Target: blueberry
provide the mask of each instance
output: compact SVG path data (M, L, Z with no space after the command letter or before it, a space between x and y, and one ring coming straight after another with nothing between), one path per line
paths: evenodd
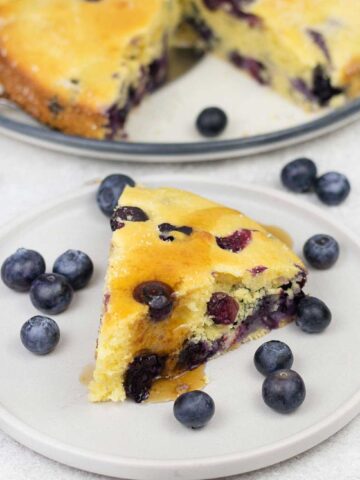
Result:
M98 189L97 194L97 202L100 209L106 216L110 217L112 214L118 203L118 201L123 191L127 185L134 187L135 183L133 179L125 175L121 174L112 174L114 175L107 176L101 183Z
M160 376L165 365L166 358L152 353L137 356L128 367L128 368L125 374L124 384L127 397L133 399L136 403L140 403L148 398L153 381Z
M172 235L170 235L170 232L178 232L182 233L187 236L191 235L193 231L192 227L184 226L182 226L178 227L168 223L163 223L159 225L158 224L158 228L161 233L159 237L161 240L169 242L173 242L176 238Z
M234 298L223 292L214 292L207 304L207 315L213 320L215 324L221 324L226 325L233 324L236 320L239 309L239 306L237 302Z
M6 259L2 265L1 270L1 277L4 283L10 288L19 292L25 292L29 290L32 283L38 276L45 272L45 262L42 256L36 251L20 248L13 254Z
M324 203L330 206L336 206L342 203L348 196L350 192L351 187L349 182L346 176L340 173L336 172L328 172L317 179L315 185L315 191L319 199Z
M317 169L315 163L311 160L307 158L298 158L285 165L281 172L281 180L284 186L293 192L302 193L310 191L313 187L315 183L317 173Z
M177 366L180 370L190 370L194 369L203 363L212 355L212 351L210 348L208 343L204 341L192 342L194 341L186 341L182 349L179 354Z
M237 253L246 248L251 241L252 237L252 233L251 230L245 229L241 229L226 237L216 237L217 245L221 248L225 250L229 250L235 253Z
M89 256L82 251L69 249L56 259L53 268L53 272L65 276L75 291L85 287L88 283L93 273L93 264Z
M306 394L305 385L300 375L295 371L288 369L281 369L272 373L264 380L262 388L262 394L264 402L271 408L280 413L290 413L297 409L304 401Z
M163 223L159 225L158 224L158 228L161 233L168 233L174 231L176 231L182 233L186 235L191 235L193 231L192 227L185 226L181 226L179 227L168 223Z
M189 428L196 429L204 427L213 417L215 412L215 404L212 398L207 393L197 390L181 394L174 403L173 410L174 416L180 423Z
M313 77L312 81L313 85L312 90L312 96L316 98L320 106L326 106L329 102L334 96L342 94L344 91L343 89L332 85L331 81L328 75L324 70L324 69L321 65L317 65L313 71Z
M112 231L115 231L119 229L124 227L124 221L137 222L144 222L150 219L145 212L141 209L137 207L129 206L123 206L116 209L113 213L111 217L110 224Z
M173 295L174 292L170 286L162 282L156 281L148 281L140 284L134 289L133 296L136 301L149 306L149 315L152 321L160 321L166 319L172 312L174 302Z
M339 255L339 244L334 238L329 235L323 234L317 234L308 239L305 244L303 250L304 255L309 264L313 267L317 269L323 270L328 269L334 265L338 259Z
M293 362L293 355L291 350L284 342L273 340L275 341L269 341L261 345L256 351L254 357L254 363L257 370L264 375L267 375L275 371L282 369L291 369Z
M248 57L244 56L237 51L232 51L229 56L230 61L238 68L243 69L261 85L266 85L270 83L270 76L265 65L261 62L252 57Z
M34 307L47 314L58 314L66 310L72 301L73 295L73 290L67 279L63 276L55 273L49 274L46 273L41 275L32 283L30 291L30 298Z
M60 338L60 331L56 322L50 318L42 316L34 316L23 324L20 334L21 341L26 348L33 353L39 355L45 355L54 350L58 343Z
M217 136L223 132L227 125L227 117L224 111L217 107L210 107L203 110L199 115L197 119L196 124L198 130L203 136L208 137L213 137Z
M325 303L315 297L307 296L300 300L297 309L295 320L297 326L306 333L320 333L328 327L332 318L331 312Z

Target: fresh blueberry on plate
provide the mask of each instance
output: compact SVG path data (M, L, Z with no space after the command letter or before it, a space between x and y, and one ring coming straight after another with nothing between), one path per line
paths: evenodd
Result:
M199 115L197 119L196 124L198 130L203 136L208 137L214 137L219 135L223 132L226 127L228 122L226 113L221 109L217 107L208 107L202 111Z
M309 192L314 186L316 178L317 173L317 169L315 163L311 160L307 158L298 158L285 165L281 172L281 180L284 186L288 189L294 192L298 193L302 193Z
M21 329L20 336L23 345L31 352L38 355L45 355L54 350L58 343L60 338L60 331L58 325L53 319L43 316L35 316L25 322Z
M118 203L118 201L123 191L127 185L134 187L135 183L133 179L127 175L119 174L113 174L106 177L101 183L98 189L97 194L97 202L100 209L106 216L111 217L112 214Z
M285 343L276 340L272 340L261 345L256 351L254 357L254 363L257 370L264 375L267 375L275 371L282 369L289 369L292 367L294 359L291 349Z
M336 172L329 172L317 178L315 185L315 191L320 200L324 203L330 206L336 206L342 203L348 196L350 192L351 187L349 182L346 176L340 173Z
M338 259L340 251L339 244L332 236L324 234L317 234L308 239L305 244L303 250L304 256L308 263L313 267L317 269L323 270L331 268L335 264Z
M307 296L301 299L297 307L295 322L300 329L307 333L321 333L329 326L332 316L331 312L325 303L317 298L311 296Z
M288 369L282 369L274 372L267 376L263 383L262 390L263 401L271 408L279 413L290 413L296 410L304 401L306 394L306 390L304 382L300 375L295 371Z
M173 410L175 418L182 424L189 428L196 429L204 427L212 418L215 412L215 405L213 400L206 392L195 390L183 394L177 398L174 404Z
M64 276L54 273L46 273L39 276L32 284L30 290L30 299L35 308L47 314L52 314L52 315L61 313L69 307L73 297L73 289L70 283Z
M53 267L53 272L65 276L75 291L84 288L89 282L94 270L93 263L89 256L85 253L79 250L75 250L69 249L57 258Z
M7 258L2 265L1 270L1 277L4 283L10 288L19 292L25 292L29 290L32 283L38 276L45 272L45 262L42 256L38 252L20 247L16 252Z

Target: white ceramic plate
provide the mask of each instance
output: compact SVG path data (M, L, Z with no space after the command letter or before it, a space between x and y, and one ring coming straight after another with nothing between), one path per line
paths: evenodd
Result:
M49 267L59 253L69 248L83 249L93 258L97 271L90 286L76 295L74 303L67 312L56 317L62 332L61 342L55 352L46 357L38 357L31 354L20 344L19 331L24 321L36 313L27 294L16 294L0 284L0 427L26 446L49 457L78 468L117 477L146 480L205 479L231 475L256 469L284 460L317 444L341 428L360 411L360 324L355 316L360 310L360 298L357 281L360 267L360 243L355 237L311 205L304 204L296 197L279 192L250 186L208 183L188 177L162 177L142 180L148 185L167 185L189 189L226 204L243 210L263 223L279 225L291 233L295 241L295 249L299 252L305 240L314 233L322 232L334 235L341 244L341 256L335 268L325 272L310 272L308 290L328 303L333 313L333 322L325 333L311 336L301 332L293 325L271 333L266 339L281 339L290 345L295 355L294 369L301 373L307 385L307 400L296 413L285 416L271 411L261 400L262 378L252 364L253 354L262 341L252 342L208 364L207 371L211 381L206 389L215 399L217 411L213 421L202 431L190 431L173 420L171 403L139 405L129 402L122 404L89 404L86 389L79 381L79 375L93 357L102 300L102 286L110 236L108 221L98 210L94 198L95 186L90 186L70 197L18 221L0 232L0 261L19 247L35 248L44 254Z
M63 152L106 160L117 160L155 162L203 161L245 156L276 149L317 137L344 126L360 117L360 99L354 101L334 110L326 109L316 113L307 112L268 88L261 86L228 63L209 55L176 80L169 83L154 94L145 99L141 105L131 113L127 127L130 141L91 140L59 133L38 124L8 101L0 100L0 132L26 142ZM220 106L226 111L229 117L228 127L222 136L214 140L209 141L201 137L194 127L195 120L199 112L204 108L213 105Z

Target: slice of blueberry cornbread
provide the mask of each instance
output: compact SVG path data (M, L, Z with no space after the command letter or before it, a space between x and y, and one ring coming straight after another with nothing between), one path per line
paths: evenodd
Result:
M139 187L127 187L111 220L113 235L106 281L103 314L98 340L94 377L90 385L90 398L94 401L122 401L127 397L139 402L147 398L153 382L156 378L176 376L195 367L243 342L260 336L291 321L306 279L306 271L301 261L288 247L257 223L241 213L188 192L169 188L150 189Z
M245 71L260 84L268 85L306 107L314 108L343 102L346 97L357 96L360 92L360 2L356 0L285 0L187 0L187 18L190 23L213 49L240 69Z
M94 138L114 138L116 134L122 135L124 122L129 111L140 102L144 95L153 91L164 82L167 70L168 42L179 21L181 12L179 0L0 0L0 81L7 97L15 101L37 119L63 132Z

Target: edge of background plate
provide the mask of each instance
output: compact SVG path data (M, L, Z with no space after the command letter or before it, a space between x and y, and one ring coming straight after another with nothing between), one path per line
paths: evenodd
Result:
M247 452L210 458L197 458L189 460L147 460L99 454L91 451L71 446L53 439L29 426L10 413L0 403L0 427L16 440L33 450L52 459L76 468L95 473L112 476L140 480L172 480L179 479L194 480L216 478L239 474L269 466L288 459L320 443L342 428L360 412L360 389L334 412L312 426L282 441ZM199 184L218 187L222 185L272 197L304 210L341 231L360 248L360 239L345 227L338 225L336 221L330 218L318 207L293 198L288 194L267 188L237 184L230 182L219 182L205 181L199 177L182 175L176 176L161 175L141 177L143 183L157 184L185 182L190 185ZM24 222L28 222L48 211L87 195L94 192L94 184L82 188L75 194L64 196L42 208L33 211L32 215L24 215L0 228L0 238L13 230Z
M71 154L111 160L120 160L150 162L184 162L213 160L238 157L272 150L304 141L325 134L350 123L360 117L360 98L359 98L312 121L293 127L269 133L229 140L204 141L184 143L155 143L127 142L89 139L68 135L47 128L24 124L6 117L0 114L0 132L17 139L42 147Z

